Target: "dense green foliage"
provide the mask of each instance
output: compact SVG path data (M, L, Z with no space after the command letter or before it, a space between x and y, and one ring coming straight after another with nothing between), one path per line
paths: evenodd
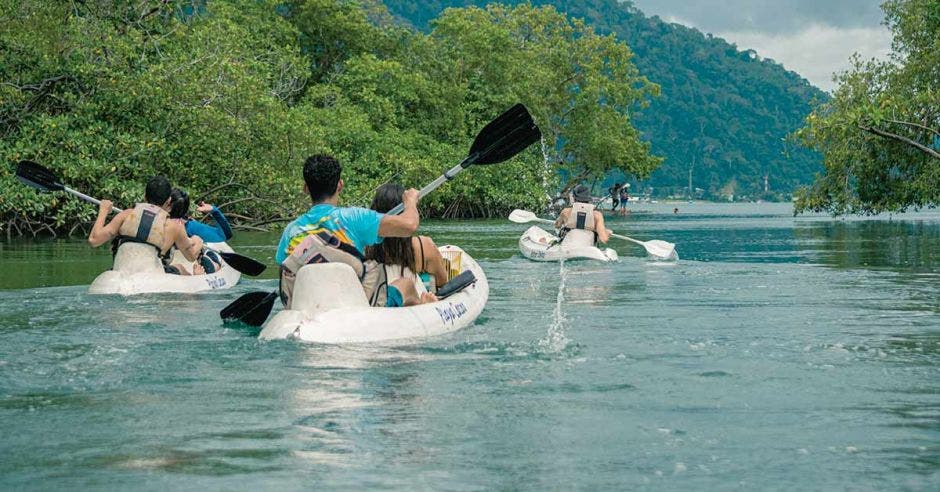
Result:
M0 171L0 217L7 234L33 232L39 229L67 231L82 227L94 214L94 209L71 198L41 196L12 179L12 163L27 157L55 169L67 184L125 207L142 198L142 183L152 174L163 173L198 197L207 191L211 200L234 203L227 209L235 215L250 213L257 222L275 216L301 203L296 158L315 149L347 152L356 146L340 139L366 124L352 115L343 126L329 124L337 115L296 104L306 83L308 65L296 43L296 29L261 2L245 2L240 5L213 3L208 11L183 10L158 2L146 3L117 1L59 2L4 0L0 41L0 78L4 82L0 94L0 153L6 162Z
M800 127L814 100L824 100L826 96L799 76L771 60L759 59L752 50L740 50L723 40L680 25L667 23L656 17L646 17L629 3L612 0L533 0L535 5L552 5L604 33L614 33L635 52L634 62L642 74L661 87L661 95L634 116L635 126L652 145L653 154L665 157L664 164L640 187L652 186L657 195L683 194L688 185L689 168L693 167L693 186L704 190L704 197L717 198L725 194L758 198L782 198L799 185L811 182L814 174L820 170L818 154L787 142L786 136ZM488 4L489 0L384 0L392 13L421 29L444 8ZM763 192L765 175L768 182L768 193ZM505 0L509 4L518 4L520 0Z
M231 0L177 2L110 0L47 2L39 0L0 0L0 153L6 164L0 168L0 226L9 234L81 230L95 210L74 200L40 195L15 181L11 166L20 159L33 159L56 170L70 186L126 206L140 199L145 178L160 172L192 193L218 203L244 226L256 227L290 218L309 205L300 180L300 165L304 156L319 150L337 154L346 165L346 200L365 205L374 187L389 179L420 187L463 158L474 135L488 121L519 100L527 104L545 131L545 141L505 164L471 170L421 203L424 213L439 216L488 216L517 207L544 207L546 192L557 188L557 169L593 177L616 167L643 177L659 164L631 125L630 115L658 91L632 65L630 49L610 36L601 36L549 8L530 7L453 10L436 20L430 35L398 27L379 2L358 4L334 0L279 1Z
M933 207L940 204L940 2L933 0L891 0L883 4L887 22L894 34L892 59L884 61L853 59L855 66L838 77L839 85L832 100L815 110L806 120L806 126L798 133L804 142L824 154L826 171L812 186L798 193L797 210L829 211L834 214L902 211L908 208Z

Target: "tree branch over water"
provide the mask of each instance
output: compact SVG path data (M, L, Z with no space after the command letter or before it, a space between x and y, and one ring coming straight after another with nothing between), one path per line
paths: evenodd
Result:
M871 126L859 125L859 128L862 130L878 136L891 139L909 145L935 158L940 159L940 155L937 151L915 141L906 137L885 131Z
M804 144L820 152L824 157L826 173L817 179L813 186L798 191L795 210L827 211L834 214L895 212L940 205L940 131L935 126L940 119L940 86L937 82L937 69L940 55L940 9L937 2L917 0L887 0L882 5L888 26L893 34L892 53L888 61L852 59L853 68L837 76L838 86L831 101L821 105L807 117L805 126L796 133Z

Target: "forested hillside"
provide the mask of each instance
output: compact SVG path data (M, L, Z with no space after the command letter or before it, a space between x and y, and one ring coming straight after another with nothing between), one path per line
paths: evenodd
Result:
M798 186L809 183L822 168L818 155L786 140L787 135L800 128L814 101L826 99L826 95L799 76L771 60L760 59L753 51L739 49L723 40L684 26L666 23L657 17L648 17L628 3L611 0L533 0L534 5L552 5L571 16L585 19L587 23L602 32L613 33L628 44L635 54L634 62L642 74L661 87L661 95L633 117L635 125L652 144L653 153L666 158L663 164L640 188L652 186L656 195L682 194L688 185L689 171L692 167L694 187L703 189L704 197L717 198L729 194L751 198L784 198ZM384 0L392 14L421 29L427 29L431 20L444 8L488 4L488 0ZM765 175L769 192L764 194ZM510 4L522 3L515 0L505 0Z
M34 160L54 170L68 185L126 208L142 198L144 181L161 173L195 197L216 203L242 227L261 228L289 220L309 206L299 174L304 157L314 152L334 153L344 163L345 203L368 204L373 188L388 180L419 188L463 159L479 128L517 102L525 103L542 130L543 141L503 164L474 168L421 201L422 213L438 217L503 216L516 207L543 209L561 174L591 179L620 168L645 177L660 163L631 120L660 90L637 71L630 48L612 36L604 36L548 7L517 6L449 10L436 19L434 32L425 34L396 25L381 4L325 0L240 0L47 2L40 0L0 0L0 159L0 231L6 235L80 233L95 215L94 208L74 199L40 194L16 181L12 171L20 158Z

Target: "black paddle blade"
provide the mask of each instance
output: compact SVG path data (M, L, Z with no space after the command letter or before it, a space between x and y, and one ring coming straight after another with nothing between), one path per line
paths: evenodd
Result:
M525 106L521 103L514 106L489 123L479 132L470 149L467 165L478 164L493 164L505 161L523 150L541 138L541 133Z
M57 176L50 170L33 161L23 160L18 163L16 174L18 180L27 185L44 192L59 191L64 190L64 185L59 182Z
M266 320L272 309L277 296L276 292L256 291L243 295L227 306L220 312L220 316L224 322L232 322L239 321L248 325L256 327L260 327Z
M466 288L476 282L476 278L472 271L466 270L449 281L438 289L437 294L438 299L444 299L464 290Z
M252 258L233 252L217 252L224 259L227 264L236 270L246 275L254 276L260 275L266 269L266 265Z

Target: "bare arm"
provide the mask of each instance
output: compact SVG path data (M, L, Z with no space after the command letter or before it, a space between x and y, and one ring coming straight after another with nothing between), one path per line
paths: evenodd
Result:
M175 221L168 225L171 229L171 233L174 238L174 244L188 261L196 261L203 248L203 242L201 238L197 236L190 238L187 234L183 225Z
M89 244L93 247L97 247L110 241L119 234L120 228L123 222L131 212L130 210L123 211L116 216L110 222L106 223L108 216L112 209L112 202L108 200L102 200L99 206L99 211L98 216L89 235L88 240Z
M405 190L402 200L404 206L404 210L401 214L395 215L384 215L380 223L378 233L379 237L409 237L413 236L419 227L420 217L417 209L418 197L418 191L414 189Z
M560 215L556 218L555 225L555 229L561 229L567 221L569 213L570 213L570 209L564 209L558 214Z
M431 238L424 236L419 236L414 239L422 243L424 256L421 260L423 264L419 264L419 268L434 276L435 280L435 285L439 288L448 282L448 274L444 259L436 245ZM418 251L422 251L419 247Z
M605 244L607 243L610 237L610 231L607 230L604 222L604 218L602 213L598 211L594 211L595 224L595 228L599 241Z

